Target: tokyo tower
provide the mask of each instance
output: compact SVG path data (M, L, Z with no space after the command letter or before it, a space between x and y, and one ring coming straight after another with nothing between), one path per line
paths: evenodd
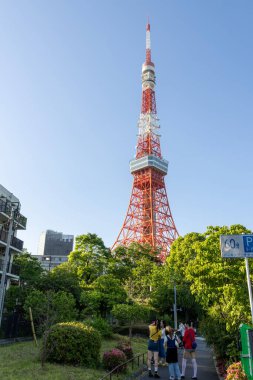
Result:
M165 260L169 253L172 242L179 236L172 216L167 196L164 177L167 173L168 163L162 156L161 152L159 130L159 121L156 110L155 89L155 67L151 59L150 23L146 27L146 58L145 62L142 66L142 97L141 112L138 123L138 129L139 129L135 159L130 162L130 171L134 178L131 197L125 220L118 236L112 248L113 250L120 245L127 246L132 242L147 243L157 251L161 261Z

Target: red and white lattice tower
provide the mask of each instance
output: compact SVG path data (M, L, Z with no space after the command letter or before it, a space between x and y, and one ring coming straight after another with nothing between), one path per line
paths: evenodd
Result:
M122 228L112 248L114 250L117 246L122 245L128 246L131 242L147 243L159 252L159 257L162 262L169 253L172 242L179 236L172 216L168 200L165 186L164 177L167 173L168 166L168 162L162 158L158 130L160 128L156 110L155 91L155 73L154 64L151 60L150 23L148 23L146 29L146 58L145 62L142 66L142 101L141 112L138 124L139 129L136 153L135 159L130 162L130 170L134 178L132 192L126 217Z

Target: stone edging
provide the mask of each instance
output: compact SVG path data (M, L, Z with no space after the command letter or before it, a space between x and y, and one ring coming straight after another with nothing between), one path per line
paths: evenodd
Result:
M225 380L225 377L221 376L218 370L216 358L217 357L213 356L214 364L218 378L220 379L218 380Z

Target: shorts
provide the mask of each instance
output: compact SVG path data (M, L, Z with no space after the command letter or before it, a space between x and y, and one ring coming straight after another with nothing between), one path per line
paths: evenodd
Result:
M154 341L151 339L149 339L148 344L148 350L154 352L158 352L159 350L159 346L158 341Z
M183 357L185 359L189 359L187 358L195 359L196 357L196 355L195 350L185 349L184 348Z

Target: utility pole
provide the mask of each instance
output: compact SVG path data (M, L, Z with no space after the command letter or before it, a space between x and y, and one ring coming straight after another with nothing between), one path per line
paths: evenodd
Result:
M6 277L8 264L10 260L10 249L11 239L13 234L14 214L15 211L13 206L12 205L11 212L11 216L9 220L9 224L7 240L6 246L4 259L3 262L3 267L1 279L0 288L0 326L1 328L3 310L4 306L4 302L6 286Z
M177 297L176 288L176 284L174 284L174 306L173 304L174 308L174 329L177 330Z

